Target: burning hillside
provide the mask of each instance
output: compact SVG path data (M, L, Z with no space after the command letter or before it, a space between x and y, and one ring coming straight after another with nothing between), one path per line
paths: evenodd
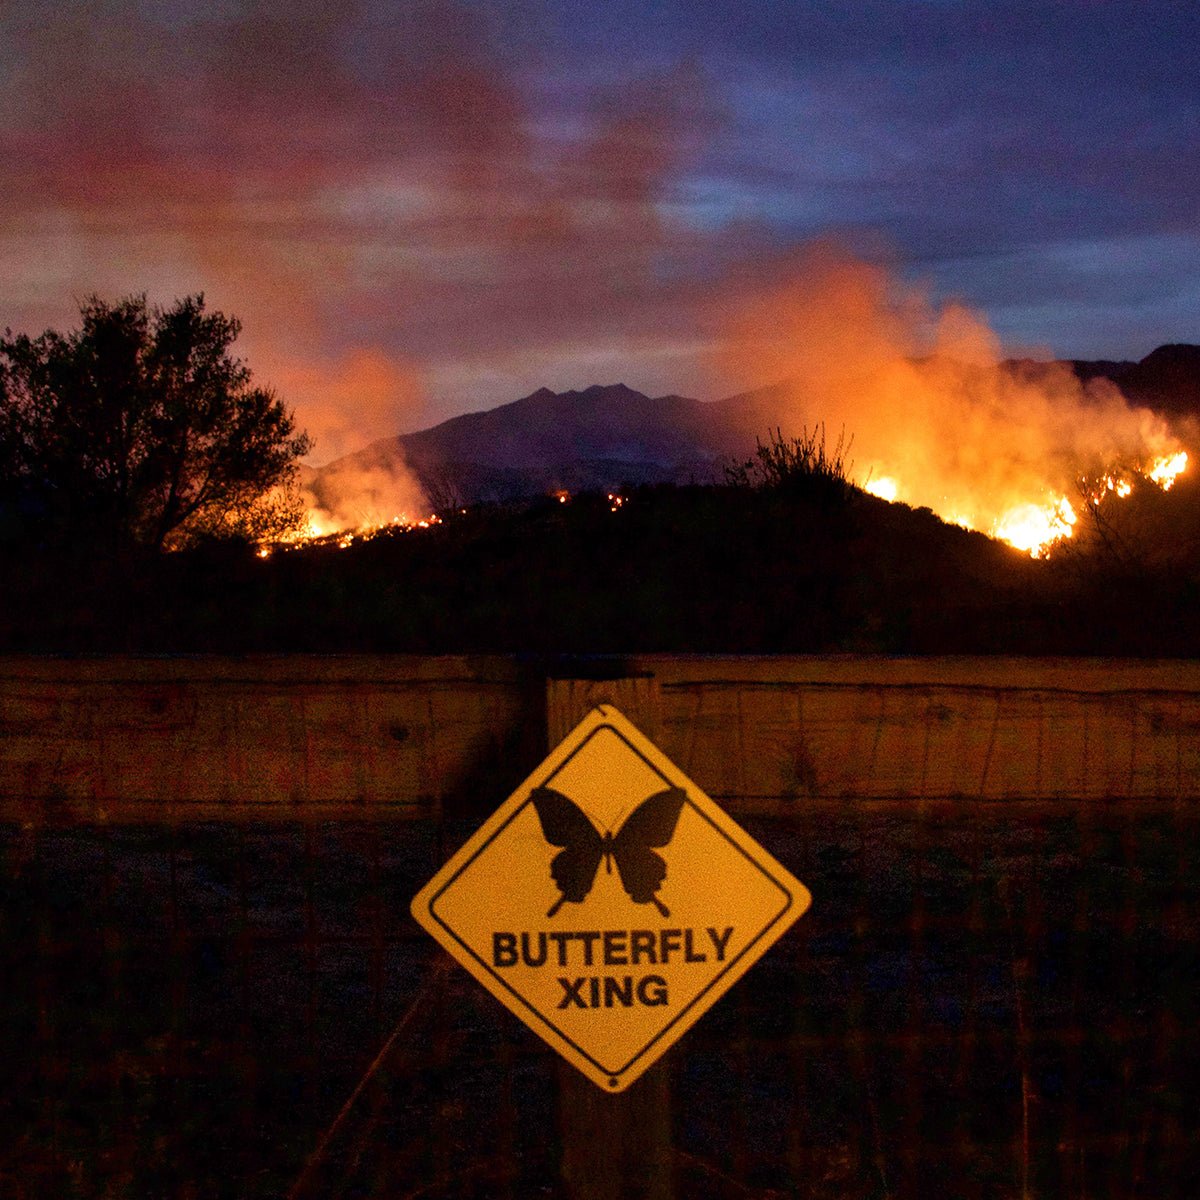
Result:
M1083 383L1062 364L1005 363L985 360L967 361L941 352L922 360L890 364L862 386L880 407L858 414L866 419L865 435L854 442L861 455L864 485L876 494L932 509L946 520L999 538L1037 555L1059 539L1072 536L1078 508L1110 492L1126 496L1139 476L1167 489L1187 465L1188 455L1164 419L1149 410L1131 407L1112 383L1102 378ZM879 415L894 413L894 424Z
M461 505L571 491L606 492L649 483L720 483L727 464L743 461L775 430L788 439L817 426L842 433L849 445L853 480L878 496L929 509L949 522L999 538L1035 555L1072 534L1081 514L1104 496L1121 497L1141 478L1164 488L1188 466L1187 445L1195 449L1200 381L1200 347L1162 347L1139 363L1004 360L997 339L979 318L958 304L933 305L920 290L824 246L811 249L786 280L732 304L721 339L725 377L750 389L714 403L673 396L650 398L619 383L557 394L545 388L499 408L454 418L430 429L383 440L313 471L305 482L311 536L326 537L407 525Z
M989 368L929 359L894 364L872 385L885 401L905 390L913 404L892 403L896 424L890 436L882 419L864 407L853 414L862 426L845 430L852 481L877 496L930 509L950 522L988 533L1035 555L1073 531L1082 511L1103 497L1124 497L1140 479L1165 489L1187 467L1188 455L1161 416L1129 405L1106 378L1082 383L1066 364L999 363ZM340 543L427 524L433 514L475 503L586 491L602 494L646 483L722 483L727 465L750 458L766 430L794 437L820 409L791 386L771 387L709 404L671 396L667 405L620 386L563 394L541 393L496 410L460 418L419 435L387 440L312 473L305 481L309 526L301 542L328 541ZM590 428L598 396L604 397L606 430L622 429L624 415L643 426L638 434L604 441ZM1005 413L1018 430L995 435ZM956 402L965 408L955 422L938 407L952 411ZM553 415L554 441L541 437ZM646 432L648 414L657 415L652 435ZM926 421L917 419L923 407L935 414Z
M1080 510L1077 557L1060 563L1037 560L985 535L947 524L928 511L849 491L840 505L769 487L640 487L619 503L600 492L477 507L427 528L388 525L371 536L340 534L258 560L217 544L127 563L95 558L82 570L75 559L0 554L0 579L10 600L0 618L0 646L10 652L239 653L258 652L456 654L790 653L1200 655L1195 598L1200 582L1200 546L1187 541L1186 526L1199 530L1200 490L1186 475L1168 492L1137 480L1119 512Z
M1126 497L1139 477L1166 490L1188 466L1188 455L1161 415L1131 407L1111 383L1100 378L1083 384L1061 364L970 364L937 355L916 363L895 364L868 386L878 388L884 410L899 414L891 431L867 420L867 437L855 439L856 450L868 447L859 459L863 486L878 496L930 508L947 521L981 531L1037 555L1074 532L1080 507L1099 502L1107 494ZM914 420L913 407L927 416Z
M1178 434L1160 413L1131 404L1111 380L1099 374L1083 379L1067 363L1003 360L997 339L979 318L958 304L934 306L920 289L901 283L877 268L822 246L811 248L788 279L742 304L731 335L730 369L745 380L788 379L787 393L776 421L784 432L819 422L852 435L855 476L876 494L932 510L948 521L990 534L1034 553L1073 531L1077 506L1095 498L1095 490L1125 489L1140 475L1166 486L1186 467L1187 456ZM1088 493L1080 494L1080 480L1101 481Z

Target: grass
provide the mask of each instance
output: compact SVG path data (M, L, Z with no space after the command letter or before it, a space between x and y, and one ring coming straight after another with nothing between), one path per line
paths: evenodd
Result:
M420 999L436 951L407 918L407 901L437 866L436 831L425 826L238 829L211 825L175 830L0 831L0 957L7 983L0 1004L7 1077L0 1117L0 1195L272 1199L289 1195L554 1196L557 1144L554 1056L457 967ZM964 806L939 817L853 813L746 822L749 832L812 887L814 908L669 1054L676 1174L689 1200L778 1197L1031 1196L1183 1196L1197 1165L1195 963L1200 960L1200 833L1192 816L1113 814L1064 802L1053 811L1019 817L1006 806Z

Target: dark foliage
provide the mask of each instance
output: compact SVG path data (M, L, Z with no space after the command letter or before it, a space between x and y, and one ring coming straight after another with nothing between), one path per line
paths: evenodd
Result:
M571 654L688 653L835 653L1192 654L1200 652L1200 622L1194 615L1195 582L1183 572L1138 576L1097 575L1074 564L1035 561L1003 544L943 522L933 514L859 493L850 506L819 505L779 490L660 486L632 490L618 509L600 495L471 509L431 529L387 534L340 549L334 544L277 552L263 561L245 547L214 545L125 565L103 560L86 573L70 558L11 551L1 562L0 650L62 652L347 652Z
M150 309L143 295L110 305L94 297L81 306L81 328L64 336L51 329L35 339L9 331L0 342L0 535L54 545L99 543L105 553L132 546L158 550L214 537L279 535L300 518L299 498L286 492L298 458L310 448L306 437L296 434L291 414L269 389L253 386L248 368L229 353L241 327L235 319L204 309L203 296L188 297L167 310Z

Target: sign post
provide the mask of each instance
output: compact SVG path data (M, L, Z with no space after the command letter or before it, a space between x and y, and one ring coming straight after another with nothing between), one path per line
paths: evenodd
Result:
M552 1046L582 1077L560 1089L564 1182L575 1197L634 1196L666 1200L671 1195L670 1110L666 1074L652 1069L663 1053L764 954L810 904L810 893L676 767L599 689L616 694L656 727L653 681L633 680L605 684L553 681L550 686L551 754L413 899L412 914L475 978ZM578 723L564 732L581 698L591 705Z
M558 1123L562 1152L559 1175L571 1200L620 1200L626 1196L640 1200L676 1200L669 1072L664 1063L654 1063L632 1087L615 1094L604 1095L565 1060L558 1060ZM607 704L618 708L651 738L658 738L660 716L657 680L641 676L599 683L582 680L549 680L547 688L547 723L550 750L562 742L594 706Z

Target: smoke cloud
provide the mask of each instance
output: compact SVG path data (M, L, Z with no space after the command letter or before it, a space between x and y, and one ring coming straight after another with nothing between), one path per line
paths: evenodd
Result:
M414 475L407 470L401 461L381 457L375 461L340 460L314 478L301 492L307 507L310 534L318 536L343 530L375 527L391 523L408 524L429 515L429 502Z
M445 0L399 5L374 0L236 0L217 6L180 0L30 0L0 15L0 243L11 268L0 323L34 332L73 321L76 297L146 292L153 304L196 292L243 323L238 349L258 380L275 388L316 442L310 461L319 465L449 414L430 410L430 386L450 412L507 401L570 370L623 373L632 361L650 364L639 382L678 390L669 347L695 344L694 313L671 265L704 253L705 239L663 209L675 181L723 120L709 79L694 66L661 66L606 82L561 80L565 92L531 113L528 66L498 42L494 12ZM409 507L419 493L413 480L372 478L362 501L352 501L348 475L337 510Z
M1066 364L1002 359L998 340L980 317L961 305L933 306L923 290L824 241L805 248L769 286L735 301L724 365L742 388L788 380L792 401L778 417L785 436L823 424L829 438L845 432L858 481L895 480L898 500L930 508L947 519L990 532L1022 505L1053 506L1060 498L1075 500L1079 478L1146 463L1179 449L1165 421L1148 410L1131 407L1109 381L1098 379L1082 384Z

